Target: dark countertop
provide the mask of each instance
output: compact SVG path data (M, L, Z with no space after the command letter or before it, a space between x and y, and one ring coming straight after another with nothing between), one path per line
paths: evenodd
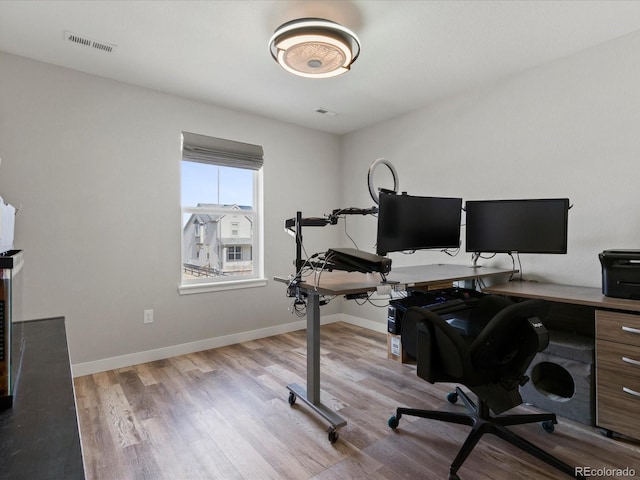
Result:
M25 480L55 479L80 480L85 478L73 387L67 343L64 318L52 319L14 323L14 344L22 342L21 357L13 360L20 363L14 390L13 407L0 413L0 479ZM13 347L15 352L21 349Z

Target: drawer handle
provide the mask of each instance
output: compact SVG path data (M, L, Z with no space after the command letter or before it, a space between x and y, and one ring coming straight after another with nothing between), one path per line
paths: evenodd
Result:
M626 363L638 366L640 366L640 361L636 360L626 357L622 357L622 361Z
M635 391L626 387L624 387L622 388L625 393L638 397L640 397L640 392Z
M637 334L640 334L640 329L630 327L622 326L622 330L626 332Z

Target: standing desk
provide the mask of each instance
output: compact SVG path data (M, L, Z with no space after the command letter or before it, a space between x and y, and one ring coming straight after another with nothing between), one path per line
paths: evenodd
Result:
M394 268L388 276L386 284L382 284L380 275L338 271L323 272L316 277L312 276L298 284L299 288L307 294L307 390L297 384L286 385L290 392L289 403L293 405L297 397L330 423L328 431L330 442L334 443L338 438L337 429L347 425L346 420L322 403L320 397L320 297L325 295L334 296L364 293L375 291L380 285L401 285L407 288L424 286L441 283L468 280L516 273L516 270L448 264L435 264L431 265L415 266ZM289 283L290 279L283 277L273 277L277 281Z

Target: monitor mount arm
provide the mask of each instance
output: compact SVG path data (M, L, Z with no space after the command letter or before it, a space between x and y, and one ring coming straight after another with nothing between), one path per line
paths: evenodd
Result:
M472 264L469 266L472 268L479 268L483 265L478 265L477 263L478 261L481 257L481 252L476 252L472 253Z
M324 217L302 217L302 212L298 211L295 218L285 219L285 230L294 233L296 241L296 256L295 263L296 273L294 281L299 281L301 276L301 270L305 263L302 257L302 227L323 227L327 225L336 225L340 216L347 215L373 215L378 213L378 208L374 206L368 209L352 208L334 209L331 214ZM386 278L383 275L383 280Z

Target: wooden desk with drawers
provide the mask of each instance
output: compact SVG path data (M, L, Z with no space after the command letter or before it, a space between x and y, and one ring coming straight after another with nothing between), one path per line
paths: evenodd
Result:
M596 378L596 424L605 429L608 435L617 432L635 438L640 438L640 301L605 297L599 288L571 286L529 282L512 282L485 288L483 292L521 298L537 298L553 302L593 307L593 316L591 320L595 322L595 334L596 356L595 364Z

